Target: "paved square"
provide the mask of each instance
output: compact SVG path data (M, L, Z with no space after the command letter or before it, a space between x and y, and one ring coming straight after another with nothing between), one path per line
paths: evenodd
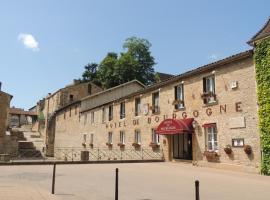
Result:
M65 200L110 200L114 199L114 184L115 168L119 167L119 200L194 200L194 182L196 179L200 180L200 184L201 200L230 200L235 199L252 200L256 199L261 200L270 200L270 177L205 168L194 167L189 164L175 163L139 163L137 164L97 164L75 165L57 165L56 180L56 195L50 195L51 188L52 166L0 166L0 195L3 200L17 199L24 200L42 200L46 199Z

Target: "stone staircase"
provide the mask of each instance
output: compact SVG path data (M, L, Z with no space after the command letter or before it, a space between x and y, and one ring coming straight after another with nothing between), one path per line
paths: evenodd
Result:
M29 129L17 129L11 131L11 135L14 137L17 137L18 147L17 156L15 156L19 159L42 159L44 156L44 149L45 143L39 132L34 132Z

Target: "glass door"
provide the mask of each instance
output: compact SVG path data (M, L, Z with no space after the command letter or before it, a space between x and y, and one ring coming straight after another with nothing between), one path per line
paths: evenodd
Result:
M173 135L173 158L176 159L181 159L192 160L192 134L184 133L180 133L182 134L177 134Z

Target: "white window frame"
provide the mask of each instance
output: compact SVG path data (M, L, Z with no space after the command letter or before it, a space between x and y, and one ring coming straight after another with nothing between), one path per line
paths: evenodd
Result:
M207 151L218 151L218 146L217 129L216 125L212 125L214 126L206 127L205 126L206 143L206 147Z
M113 105L110 105L108 109L108 120L111 121L113 120Z
M95 111L91 112L91 124L94 124L95 122L95 112L93 112Z
M94 134L92 132L90 135L90 144L94 144Z
M215 75L210 75L212 76L205 77L205 91L206 93L213 92L211 93L215 94ZM214 96L211 96L207 98L207 103L211 103L216 102L216 101Z
M152 113L154 114L159 112L160 111L159 107L160 93L159 91L152 93ZM159 98L155 98L156 94L158 97Z
M135 130L134 135L134 140L136 144L141 144L141 131L139 130Z
M177 104L178 109L184 108L184 85L183 83L180 84L174 87L176 87L176 94L175 98L176 100L180 100L183 101L183 103Z
M125 101L124 101L120 103L120 119L124 119L125 117Z
M120 136L119 140L120 138L120 143L123 144L125 144L125 132L124 131L120 131Z
M135 100L135 114L134 112L135 116L139 116L141 113L141 98L140 97L136 97Z
M113 144L113 132L108 132L108 144Z
M152 129L152 134L151 135L152 139L152 143L154 144L158 144L159 146L160 142L160 135L156 133L155 129Z

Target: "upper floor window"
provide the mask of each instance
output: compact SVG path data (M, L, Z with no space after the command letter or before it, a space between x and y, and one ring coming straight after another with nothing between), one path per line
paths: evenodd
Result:
M72 102L74 101L74 95L69 95L69 101Z
M93 112L95 111L91 112L91 122L92 124L95 123L95 112Z
M104 106L102 109L102 123L104 123L106 119L105 120L106 116L106 110Z
M94 134L90 134L90 144L94 144Z
M120 105L120 119L126 118L125 117L125 102L121 102Z
M111 105L109 106L108 119L109 121L113 120L113 105Z
M205 104L210 103L212 103L216 101L215 86L215 76L209 76L204 78L203 79L203 93L202 97L204 101Z
M175 102L174 100L175 109L185 108L184 107L184 86L183 84L179 84L181 85L175 86Z
M205 126L206 140L206 149L209 151L214 151L218 150L217 132L216 124L210 124Z
M92 93L92 85L90 84L88 84L88 94L91 95Z
M141 112L140 107L141 109L141 101L140 97L136 98L135 99L135 116L139 116Z
M160 109L159 108L159 92L156 92L152 94L152 113L154 114L159 113Z

